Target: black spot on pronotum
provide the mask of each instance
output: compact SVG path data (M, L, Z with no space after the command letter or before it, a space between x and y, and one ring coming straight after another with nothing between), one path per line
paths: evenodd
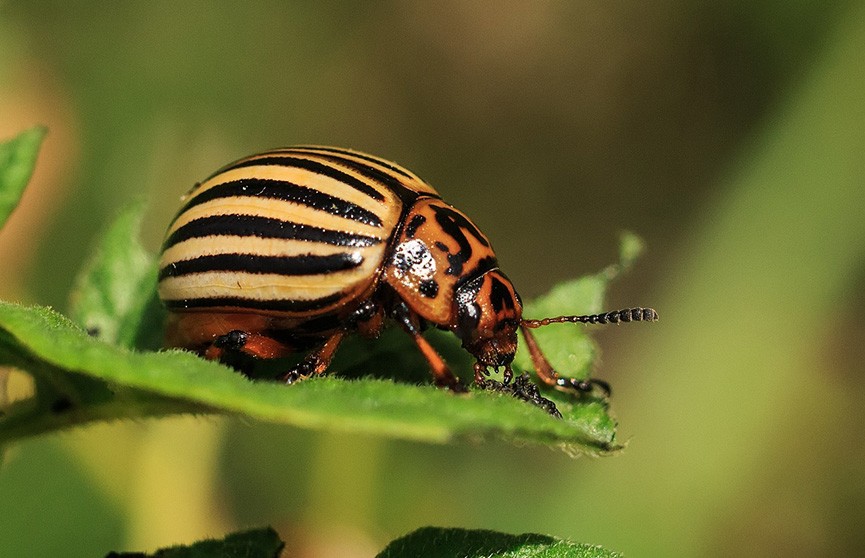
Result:
M419 285L419 292L424 296L430 298L434 298L437 296L439 289L438 283L434 280L423 280Z
M426 220L425 216L417 214L413 217L406 226L406 235L408 238L412 238L416 235L417 230Z
M494 276L491 277L490 301L495 312L500 312L506 307L512 309L514 308L513 299L510 291L507 287L501 280Z
M86 329L86 331L87 335L91 337L99 337L101 333L101 328L97 326L91 326Z

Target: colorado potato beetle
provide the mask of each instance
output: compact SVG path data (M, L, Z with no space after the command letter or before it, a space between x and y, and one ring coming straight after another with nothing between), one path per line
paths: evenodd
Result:
M184 197L184 204L169 227L162 249L159 274L159 295L169 311L166 345L194 350L207 358L225 360L229 354L243 354L262 359L280 358L296 352L308 352L301 363L280 375L287 384L326 371L341 341L351 332L376 338L389 320L409 334L431 367L435 384L458 392L465 389L421 332L429 325L455 333L474 359L475 382L482 382L489 369L502 370L504 385L511 381L511 365L517 346L517 331L521 330L540 381L560 389L587 392L598 386L609 393L606 382L561 377L547 361L530 329L559 322L601 323L657 320L654 309L636 308L591 315L524 320L520 295L500 268L488 238L461 211L445 203L435 189L407 169L380 158L347 149L313 146L299 146L258 153L227 165L196 186Z

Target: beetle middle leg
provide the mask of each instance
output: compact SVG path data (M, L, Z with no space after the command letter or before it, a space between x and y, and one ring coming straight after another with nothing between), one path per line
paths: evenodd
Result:
M584 393L592 392L595 386L601 389L607 397L611 392L610 385L605 381L591 378L587 379L579 379L560 376L555 370L544 355L530 330L524 325L520 326L523 335L538 377L546 384L564 391L574 391Z
M325 372L329 366L339 346L346 335L346 330L338 330L327 338L324 344L308 353L300 363L278 377L278 379L288 384L290 384L313 375L314 374L319 375Z

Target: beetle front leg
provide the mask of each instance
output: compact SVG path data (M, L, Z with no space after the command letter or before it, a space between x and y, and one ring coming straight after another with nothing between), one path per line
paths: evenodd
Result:
M399 324L412 338L430 366L435 385L441 387L446 387L454 392L460 393L467 392L467 390L449 368L443 359L432 346L421 334L420 329L407 306L403 303L399 303L394 312L394 317Z
M610 385L605 381L591 378L587 379L579 379L560 376L553 368L544 355L531 332L526 326L521 325L521 330L524 336L529 353L536 370L537 376L546 384L563 391L574 391L582 393L591 393L596 385L603 391L606 397L610 397L611 391Z

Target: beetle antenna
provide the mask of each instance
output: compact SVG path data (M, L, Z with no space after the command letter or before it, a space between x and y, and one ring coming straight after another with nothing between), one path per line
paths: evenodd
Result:
M555 323L574 323L599 324L631 322L640 321L653 322L658 320L658 313L653 309L639 307L606 312L599 314L572 316L563 316L533 320L529 320L525 319L521 320L521 324L529 328L536 328Z

